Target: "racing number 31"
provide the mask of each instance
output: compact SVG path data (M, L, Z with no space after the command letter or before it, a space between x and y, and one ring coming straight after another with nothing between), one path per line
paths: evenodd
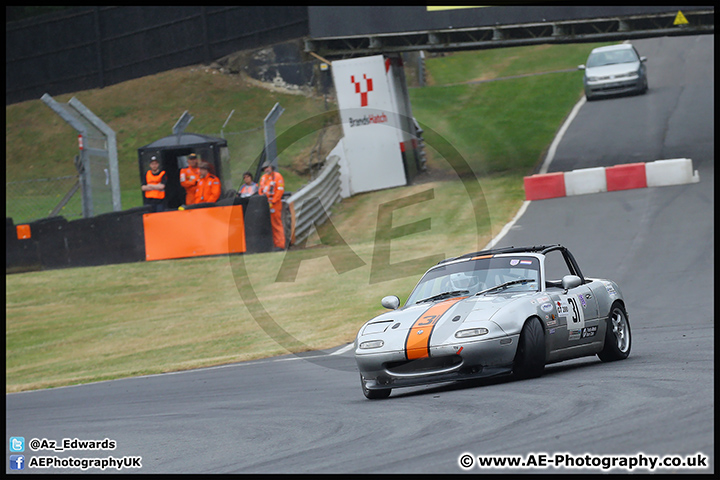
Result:
M574 323L580 323L581 321L581 313L579 309L577 304L577 300L572 297L568 297L567 299L572 308L572 314L571 321Z
M568 296L567 300L570 305L572 309L572 315L570 319L573 323L583 323L583 318L582 311L579 306L578 308L577 299Z
M408 360L430 357L430 336L436 325L442 316L457 302L467 297L457 297L436 304L431 307L420 317L416 321L410 328L405 342L406 356Z
M433 324L434 322L438 317L437 315L428 315L421 318L423 319L414 326L428 326Z

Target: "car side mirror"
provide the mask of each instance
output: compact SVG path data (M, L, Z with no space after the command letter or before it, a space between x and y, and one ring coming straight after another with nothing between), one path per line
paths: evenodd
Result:
M562 278L562 286L566 291L581 285L582 281L580 277L575 275L567 275Z
M640 62L645 62L647 61L647 57L643 56L640 57Z
M394 310L398 308L400 303L399 299L397 296L391 295L392 296L387 296L382 299L381 302L382 306L386 308Z
M583 64L582 64L577 67L579 71L580 70L585 70L586 66Z

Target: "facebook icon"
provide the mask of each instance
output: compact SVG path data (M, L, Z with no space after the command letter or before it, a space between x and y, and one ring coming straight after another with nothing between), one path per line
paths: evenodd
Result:
M23 470L24 468L24 455L11 455L10 458L10 469L13 470Z

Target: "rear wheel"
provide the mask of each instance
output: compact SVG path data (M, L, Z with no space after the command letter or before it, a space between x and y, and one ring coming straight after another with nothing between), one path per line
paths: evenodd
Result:
M389 388L385 389L368 389L365 384L362 374L360 377L362 390L365 397L372 400L379 399L384 399L389 397L391 393L392 389Z
M518 347L514 362L513 373L516 377L523 379L530 378L535 378L541 376L544 370L545 362L545 345L544 332L542 326L537 318L531 318L525 323L520 336Z
M605 337L605 343L602 351L597 355L601 360L606 362L624 359L628 357L631 347L631 335L630 324L624 307L620 303L615 303L612 307L607 319L606 318L607 325Z

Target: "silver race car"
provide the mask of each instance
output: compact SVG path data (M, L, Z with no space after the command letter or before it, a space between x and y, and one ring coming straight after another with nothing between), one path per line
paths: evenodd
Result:
M381 305L392 310L370 320L360 328L354 345L363 393L370 399L388 398L393 388L463 380L509 373L521 378L539 377L547 364L584 356L597 355L603 362L624 359L630 354L631 332L624 298L616 283L608 280L585 278L569 250L561 245L549 246L513 247L481 251L442 261L424 273L402 308L398 296L386 296Z

